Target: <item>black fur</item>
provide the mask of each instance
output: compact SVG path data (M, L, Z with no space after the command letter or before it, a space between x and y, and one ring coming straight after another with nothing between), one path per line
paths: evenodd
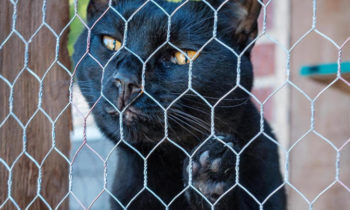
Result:
M245 188L261 202L283 183L279 167L278 147L265 136L275 138L265 120L261 131L260 115L246 93L252 89L253 75L250 59L250 43L256 35L256 14L253 22L249 14L243 17L251 7L244 1L230 1L218 12L217 33L216 38L208 42L213 36L214 22L214 13L204 2L190 1L179 9L171 18L170 42L159 48L167 40L168 18L154 3L149 2L133 16L133 14L144 2L137 0L126 0L112 1L112 7L104 14L107 5L106 0L91 0L88 10L88 24L93 27L90 31L84 30L75 45L74 61L77 66L76 75L78 83L85 97L93 110L94 117L99 127L108 138L117 143L123 140L118 147L119 155L113 193L125 206L144 186L144 161L133 148L137 149L143 156L149 155L147 162L147 186L152 192L145 190L129 204L128 209L166 209L151 192L157 194L167 205L171 201L170 209L210 209L209 205L197 192L203 193L211 203L217 201L214 209L259 209L258 205L241 186ZM115 83L114 74L121 72L134 78L140 86L143 66L141 60L148 60L145 66L145 93L133 95L130 106L140 111L138 116L130 123L126 123L123 115L123 137L120 132L119 115L106 112L117 108L118 102L119 93ZM205 45L199 56L192 64L192 87L194 91L188 90L189 72L189 65L177 65L170 62L169 58L176 50L171 44L181 49L197 50ZM264 209L285 210L285 190L281 188L264 203ZM125 47L116 53L109 50L102 43L102 35L108 35L122 41L126 39ZM201 94L211 105L215 105L215 132L220 139L212 137L202 147L197 147L211 134L211 111L209 106L196 94ZM174 199L184 188L188 187L188 159L183 151L191 154L194 150L192 170L193 178L192 182L197 191L190 188ZM167 112L168 130L168 138L165 138L164 119L164 112L153 99L166 108L186 90L186 94L171 105ZM162 1L157 1L169 14L181 4ZM236 186L228 193L223 195L224 191L236 184L236 169L239 169L238 180L240 184ZM127 33L125 33L126 24L115 11L119 12L126 19L132 17L127 26ZM239 60L230 49L223 46L219 41L242 55ZM112 199L113 209L123 209L120 205ZM235 87L219 104L217 100ZM220 5L220 1L209 1L215 8ZM238 162L233 151L242 152ZM238 68L241 76L236 77ZM241 79L237 87L237 78ZM103 71L100 65L106 66ZM151 150L160 142L156 149ZM156 50L153 56L148 58Z

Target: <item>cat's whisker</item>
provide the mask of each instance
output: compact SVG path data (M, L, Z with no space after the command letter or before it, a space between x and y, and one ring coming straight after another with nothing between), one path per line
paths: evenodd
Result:
M200 109L197 107L190 106L183 104L180 103L180 105L183 107L187 107L185 108L191 109L198 112L202 113L202 114L210 116L211 114L210 112L206 111L205 111L202 109ZM214 114L214 119L221 123L225 124L225 123L221 118Z
M209 123L206 122L194 116L190 115L183 115L187 113L174 113L172 114L178 117L182 117L181 118L189 123L196 123L193 125L196 125L200 127L206 131L210 131ZM194 126L190 125L192 127L190 128L195 128ZM205 134L202 131L200 132L203 134ZM198 128L196 128L196 129L200 129Z
M200 133L205 135L205 133L203 133L203 131L198 128L197 128L189 123L189 122L184 121L189 119L182 119L178 117L173 115L172 117L176 119L186 125L190 128ZM199 124L194 124L197 125Z
M223 98L222 101L237 101L246 100L250 98L248 97L245 97L241 98L237 98L233 99L227 98ZM219 97L212 97L204 95L202 95L204 98L209 99L218 100L222 98ZM181 93L170 92L170 93L167 94L178 95L183 94ZM191 96L198 97L197 95L193 94L185 94L185 96ZM191 100L191 98L189 97L183 97L184 100Z
M201 122L205 124L206 124L208 123L203 120L197 117L190 114L184 112L180 110L174 109L175 110L171 110L177 113L178 114L183 115L192 119L196 119Z
M174 116L169 116L168 119L172 120L174 122L184 129L197 139L200 140L200 138L191 131L188 129L181 123L179 123L183 121L177 122L179 121L175 119Z
M182 116L179 116L175 118L182 121L181 122L185 123L188 127L204 135L205 135L209 132L210 132L209 128L205 127L199 123L195 121L189 119ZM200 127L195 127L195 126L199 126ZM181 117L182 119L179 118ZM174 115L173 117L175 117Z
M228 106L230 105L219 105L216 107L223 108L233 108L241 106L245 104L248 104L246 103L250 100L248 99L246 100L241 103L234 105Z
M194 110L206 115L210 115L211 114L207 112L202 109L199 109L196 105L196 107L191 106L181 103L179 104L183 107L184 107Z
M241 106L247 103L250 99L251 98L244 98L246 99L236 100L235 103L236 104L230 105L216 105L216 108L233 108ZM192 99L184 99L187 100L192 103L197 104L203 105L203 103L199 101ZM223 103L227 104L229 102L227 101L222 100ZM241 101L240 103L236 103L236 102L240 101Z
M176 115L180 115L184 117L188 118L192 120L194 120L199 123L203 123L201 124L206 125L210 123L208 122L207 122L202 119L190 114L188 114L184 112L180 111L176 111L175 113Z

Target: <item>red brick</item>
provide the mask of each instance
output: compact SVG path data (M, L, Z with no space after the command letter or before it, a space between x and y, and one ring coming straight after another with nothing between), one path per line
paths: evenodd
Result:
M254 69L254 74L256 77L263 76L267 76L273 74L275 69L275 46L272 42L267 44L259 44L254 47L252 51L252 61Z
M263 103L266 99L272 92L274 90L270 87L266 87L268 88L258 88L260 89L253 88L252 93L252 94L256 96L260 102L261 103ZM273 118L273 108L274 110L273 103L273 97L272 97L265 103L263 108L264 110L264 117L270 122L272 122ZM253 99L254 104L256 105L260 113L260 104L258 103Z
M269 30L273 28L274 24L273 25L274 17L274 7L273 3L274 1L272 0L268 5L266 8L266 29ZM259 31L261 32L262 31L263 21L264 14L263 10L263 6L258 20ZM266 4L267 0L262 1Z

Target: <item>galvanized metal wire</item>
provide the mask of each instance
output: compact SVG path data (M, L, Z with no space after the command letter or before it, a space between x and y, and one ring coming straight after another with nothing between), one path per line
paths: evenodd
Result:
M47 13L46 8L47 0L43 0L42 11L42 23L28 40L16 29L18 12L17 7L19 1L9 0L13 7L11 31L0 45L0 51L12 36L17 36L25 45L24 60L24 66L12 82L0 73L0 79L10 88L9 105L9 113L0 124L2 128L11 116L23 130L23 150L11 165L0 157L0 162L8 171L9 175L8 180L7 199L0 206L0 210L10 200L17 209L21 209L14 198L12 190L13 175L12 170L22 156L28 157L36 166L39 170L39 175L37 179L37 194L26 207L27 210L37 198L44 202L48 209L59 209L63 202L69 197L73 197L83 209L90 209L103 193L107 193L121 206L126 210L135 201L142 192L146 191L151 193L167 210L173 202L187 190L191 188L203 197L203 198L213 209L223 196L236 187L242 188L263 210L268 199L284 186L288 186L298 193L307 203L310 210L312 210L315 203L326 191L336 184L342 185L350 193L350 188L340 180L339 173L340 151L349 143L350 139L339 148L330 140L315 130L315 102L327 89L337 81L341 81L350 86L349 82L344 79L341 74L342 51L345 45L350 41L350 36L341 46L317 28L317 0L313 0L313 7L312 24L309 29L298 41L288 48L269 35L266 30L266 9L272 0L265 2L257 0L261 5L264 18L262 29L257 38L242 52L238 53L217 38L217 28L218 10L230 0L224 1L222 5L216 9L205 0L201 0L213 11L214 20L212 37L198 50L197 55L211 42L215 41L219 43L237 57L237 79L236 86L229 91L213 105L204 97L192 87L192 73L193 61L187 56L190 61L188 72L188 88L182 93L167 107L162 106L146 89L142 91L164 111L164 136L147 155L143 155L129 143L125 139L123 128L123 115L128 106L119 111L120 133L120 140L104 159L87 141L87 130L86 121L95 106L92 106L88 113L83 116L84 123L83 142L72 157L68 157L57 148L55 138L55 127L58 120L69 106L76 106L72 101L72 94L73 80L78 66L86 56L92 57L104 72L105 67L118 55L117 51L104 66L89 52L91 31L108 11L114 11L125 23L124 37L128 37L128 24L140 10L148 4L154 4L168 17L168 28L166 41L155 50L147 59L143 59L125 45L129 40L124 39L120 50L126 50L135 56L143 65L142 74L142 87L145 87L145 72L147 64L154 54L166 44L181 52L183 51L170 41L170 30L172 22L172 16L190 0L185 0L170 14L166 11L154 0L147 0L127 19L111 6L111 0L108 7L90 28L79 14L77 9L78 1L74 1L75 8L74 15L61 33L57 33L46 21ZM239 153L231 149L237 158L235 169L236 173L236 183L215 202L210 202L192 183L193 177L189 172L188 185L168 203L162 200L153 190L148 187L148 158L163 142L169 142L182 151L189 159L189 167L191 171L194 155L209 139L214 138L224 145L228 145L216 135L215 128L215 109L221 101L237 88L242 89L259 104L261 116L261 130L245 146ZM336 172L333 182L313 199L309 199L297 188L290 182L289 173L289 168L290 153L297 144L310 133L317 135L334 149L336 153ZM315 97L311 97L293 82L290 77L290 60L291 54L297 45L312 32L316 33L333 45L338 51L338 72L336 78ZM239 173L240 156L245 150L259 135L264 135L273 142L277 144L285 157L284 172L284 182L262 201L257 199L247 188L239 183ZM286 81L272 92L265 100L261 101L247 89L240 84L241 70L240 72L241 57L247 48L263 37L267 38L283 50L287 58L286 64ZM264 132L264 105L280 90L287 86L291 86L302 94L310 103L311 114L310 123L310 129L293 144L286 148ZM175 103L188 92L192 92L210 107L211 121L210 134L193 153L189 153L172 139L168 136L168 112L171 107ZM143 187L125 206L108 188L108 171L107 163L114 150L122 143L131 148L144 162L144 182ZM83 147L87 147L103 164L104 182L102 190L88 206L84 205L72 189L72 167ZM62 156L69 165L69 185L68 192L56 206L50 206L41 193L42 189L42 165L53 150ZM69 92L69 103L54 120L42 107L43 81L53 64L57 64L64 69L71 78ZM65 29L69 27L75 18L79 20L88 31L87 50L75 67L73 73L58 60L60 52L60 39ZM27 122L23 123L13 111L13 90L18 79L25 71L29 72L40 84L37 109ZM54 61L41 78L33 70L28 67L29 57L29 45L33 39L44 26L56 37L56 53ZM26 129L38 112L42 112L50 122L52 127L52 146L40 164L27 150ZM117 110L116 106L104 95L101 86L100 98L107 101Z

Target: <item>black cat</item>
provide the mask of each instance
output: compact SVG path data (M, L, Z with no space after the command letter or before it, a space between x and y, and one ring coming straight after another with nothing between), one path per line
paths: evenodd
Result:
M230 0L224 4L219 0L178 2L156 0L147 2L139 0L91 0L88 6L88 23L91 29L83 31L76 44L73 58L77 67L75 71L78 83L85 97L93 110L95 120L102 132L110 139L119 144L117 170L112 191L116 199L111 199L113 209L148 209L152 210L165 209L210 209L212 204L215 209L241 210L246 209L259 209L261 203L263 209L285 210L286 201L282 178L279 168L278 146L270 140L275 138L267 122L260 117L248 94L252 87L253 77L250 51L257 33L257 19L261 5L255 0Z

